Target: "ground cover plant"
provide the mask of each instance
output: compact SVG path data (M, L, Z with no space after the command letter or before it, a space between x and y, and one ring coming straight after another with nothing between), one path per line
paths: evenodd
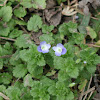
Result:
M83 0L85 1L84 5L80 4L84 1L82 0L0 0L0 100L92 100L97 92L100 92L100 88L96 87L91 88L93 84L90 85L91 81L98 67L100 67L100 49L99 51L100 45L100 16L98 6L99 8L99 2L96 6L97 1L93 4L94 1L90 2L89 0ZM94 12L91 12L91 7L87 4L91 4ZM99 71L98 77L100 74L100 69ZM95 89L98 88L98 91Z

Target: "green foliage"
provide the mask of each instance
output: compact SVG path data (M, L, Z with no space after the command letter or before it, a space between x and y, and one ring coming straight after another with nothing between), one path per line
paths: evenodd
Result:
M92 39L95 39L97 36L96 32L90 27L87 27L88 34L89 34Z
M11 81L12 77L13 76L8 73L0 73L0 84L9 84Z
M24 0L20 3L26 8L29 8L34 7L35 9L39 9L37 8L41 9L45 9L46 7L46 0L40 0L42 1L38 0L33 0L35 1L29 0Z
M14 29L9 35L10 38L15 38L20 36L21 34L22 36L23 31L16 29Z
M18 64L15 68L14 66L13 72L13 76L17 77L18 78L24 77L27 72L26 66L22 64L19 65Z
M0 11L0 17L4 20L2 21L7 22L11 19L12 15L12 8L9 6L5 6L1 8Z
M9 27L4 27L4 22L0 22L0 36L8 36L8 34L10 31Z
M29 74L27 74L24 78L24 84L25 88L27 86L32 86L33 80L32 81L32 76Z
M70 21L67 24L61 21L59 25L55 27L50 23L46 24L43 19L44 15L44 10L46 7L46 0L8 0L4 6L0 6L0 92L4 94L11 100L75 100L78 98L79 94L86 86L87 89L87 84L90 79L91 75L95 74L97 64L100 64L100 57L98 51L100 49L96 48L100 44L98 40L99 38L99 19L98 23L92 19L92 22L96 24L89 26L90 19L90 15L82 18L80 15L77 21L78 23L82 20L81 24ZM66 54L60 56L56 56L54 50L51 48L59 43L62 43L67 50ZM46 43L52 45L48 53L38 52L38 47L42 41L46 41ZM56 0L59 6L62 2L66 2L66 0ZM50 21L51 23L51 19L56 19L52 16L52 11L50 8ZM94 43L97 43L92 45L96 47L88 47L88 45L91 46L91 41ZM5 1L1 0L0 4L3 4ZM87 35L89 35L91 39L89 40ZM4 100L1 96L0 100ZM55 11L59 11L56 8Z
M87 15L84 16L80 26L78 28L80 33L86 34L86 27L88 26L90 19L90 15L91 17L90 13L87 17Z
M32 43L32 41L30 39L30 35L26 34L22 34L24 35L19 36L15 42L15 45L19 47L19 48L23 48L21 47L25 48L29 47Z
M42 31L43 33L47 33L47 34L51 32L54 28L54 26L52 24L51 26L43 25L42 27Z
M40 41L46 41L48 43L53 44L54 42L54 38L49 34L44 34L39 37Z
M27 25L27 23L25 21L16 19L15 22L16 24L21 25Z
M18 100L20 98L21 94L21 92L19 88L17 87L11 86L13 87L9 87L6 91L6 93L11 100Z
M32 16L28 22L27 27L29 31L33 31L32 30L35 32L38 32L39 30L42 26L42 21L40 16L38 15L33 15L33 18Z
M42 1L38 0L34 0L33 3L32 7L33 6L35 9L39 9L37 8L41 9L45 9L46 7L46 0L40 0Z
M24 17L26 14L26 10L24 8L20 7L20 8L14 10L14 14L15 16L21 18L19 17Z
M3 59L0 59L0 69L4 68L3 67Z

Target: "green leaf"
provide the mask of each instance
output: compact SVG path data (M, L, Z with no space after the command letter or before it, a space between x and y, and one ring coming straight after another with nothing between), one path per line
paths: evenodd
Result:
M52 76L57 72L53 70L52 71L47 73L46 76Z
M9 31L10 33L10 28L9 27L5 27L4 24L5 23L0 22L0 36L8 36Z
M56 89L55 85L53 85L49 87L48 90L49 94L54 95L56 95Z
M71 83L70 85L69 83L69 87L72 87L76 85L75 83Z
M100 30L100 18L99 20L100 17L98 19L98 20L94 19L91 19L91 22L93 23L92 26L93 24L93 28L97 34Z
M21 60L19 56L19 50L17 50L12 56L10 59L10 64L14 65L18 65L21 64Z
M32 43L32 41L30 39L30 35L28 34L24 34L17 38L16 42L15 40L15 45L16 45L20 48L25 48L29 47Z
M1 92L5 93L6 87L4 85L0 85L0 92Z
M3 59L0 59L0 69L4 68L3 67Z
M47 33L47 34L51 32L54 28L54 26L53 25L49 26L47 25L43 25L42 27L42 31L43 33Z
M22 60L28 62L28 64L35 65L33 64L40 66L44 66L46 63L42 54L38 52L37 47L36 45L31 45L29 50L25 50L25 49L20 51L20 56Z
M57 95L57 100L65 100L65 96L59 95ZM66 98L66 100L67 100L67 99Z
M38 66L34 65L28 65L27 68L29 72L30 72L32 76L39 79L42 75L43 71L43 67Z
M10 86L6 91L7 96L11 99L9 100L20 100L21 92L19 88L18 87Z
M24 87L28 86L32 86L32 81L33 83L32 76L29 74L27 74L24 78Z
M49 87L53 85L55 85L55 81L50 79L47 77L43 76L40 81L44 86Z
M41 9L45 9L46 7L46 0L34 0L33 2L33 6L35 9L39 9L37 8Z
M39 37L39 38L41 42L43 41L47 41L45 42L52 44L54 43L54 40L52 36L48 34L44 34Z
M0 85L1 83L5 84L9 84L11 82L12 78L12 76L8 73L0 73Z
M86 78L84 81L83 79L78 87L78 88L81 92L85 87L87 83L87 82Z
M64 66L64 59L61 57L56 57L55 55L54 60L54 65L55 69L62 69Z
M82 44L84 39L84 34L82 34L74 33L73 35L72 33L72 37L75 39L72 40L74 40L76 44Z
M73 92L70 91L67 95L66 98L66 100L74 100L74 96Z
M67 23L62 23L64 24L60 25L59 30L60 34L63 35L67 35L68 31L68 28Z
M25 21L16 19L15 22L16 24L21 25L27 25L27 23Z
M21 100L33 100L33 97L31 96L29 87L26 87L22 89L21 94L25 94L22 96L21 95Z
M32 7L32 3L31 2L32 0L23 0L20 4L24 6L26 8L31 8Z
M65 72L67 71L60 70L58 74L58 80L60 81L64 81L69 79L68 73Z
M10 43L8 42L6 42L2 49L2 56L9 55L13 54L12 53L12 48Z
M96 55L95 57L94 64L99 64L100 62L100 56Z
M75 23L71 21L67 22L69 23L66 23L68 27L68 29L72 28L70 29L76 29L77 27L77 23Z
M88 71L88 72L92 74L93 73L96 71L96 65L87 65L86 68Z
M65 83L65 82L58 81L56 84L56 90L57 88L56 93L57 93L56 96L59 95L61 96L62 93L64 97L68 92L68 89L66 84Z
M27 72L27 69L25 65L21 64L19 66L18 64L15 68L14 66L13 72L13 76L17 77L18 78L24 77Z
M87 29L87 34L90 35L91 38L94 39L98 36L97 35L95 31L90 27L89 26L85 29Z
M33 15L33 18L32 16L28 22L27 29L30 31L34 30L32 31L37 32L39 31L39 30L42 26L42 20L40 16L38 15Z
M88 26L90 19L91 15L89 13L88 17L87 15L84 16L80 26L78 26L79 32L85 34L86 34L86 27Z
M5 93L6 89L7 88L3 85L0 85L0 92L1 92ZM1 97L0 95L0 100L5 100Z
M14 19L12 19L7 23L7 27L8 26L10 31L12 31L14 28L16 24Z
M14 29L9 35L10 38L15 38L20 36L21 34L22 36L23 31L16 29Z
M2 17L3 21L7 22L11 19L12 15L12 8L9 6L5 6L1 8L0 11L0 17Z
M43 83L42 85L42 83L38 81L34 81L33 86L33 87L30 92L30 93L33 97L34 99L39 100L50 100L50 97L48 93L47 94L47 89L44 85Z
M20 18L25 16L27 12L26 11L23 7L20 7L14 10L14 14L15 16Z
M67 71L69 76L73 78L77 78L79 74L79 71L77 67L75 66L73 67L76 67L68 70Z
M51 67L55 66L53 64L53 57L49 54L51 53L48 53L44 55L44 58L47 64Z

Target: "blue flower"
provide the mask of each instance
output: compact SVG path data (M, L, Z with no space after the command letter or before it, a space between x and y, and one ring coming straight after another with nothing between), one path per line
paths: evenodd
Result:
M88 62L85 61L82 63L86 64Z
M44 41L40 43L40 44L37 48L38 51L44 53L48 53L51 46L52 45L48 44Z
M58 56L64 55L67 51L65 47L60 43L58 44L56 45L58 46L54 46L52 49L55 51L55 55Z

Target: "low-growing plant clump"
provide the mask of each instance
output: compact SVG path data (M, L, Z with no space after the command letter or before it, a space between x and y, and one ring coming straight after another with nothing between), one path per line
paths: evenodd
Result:
M1 0L0 11L0 100L6 99L7 100L78 100L80 95L84 88L88 89L87 88L88 81L89 81L92 74L93 76L96 70L96 66L100 63L100 57L97 53L99 49L97 45L100 43L97 32L99 31L98 25L97 26L89 25L90 18L92 23L96 23L96 19L92 19L90 15L89 16L78 14L78 16L75 20L76 22L71 21L58 23L58 25L47 23L42 19L44 19L43 14L46 7L46 0ZM61 2L66 2L66 0L56 0L56 3L61 4ZM88 45L91 41L97 43L94 45ZM97 47L91 47L95 45ZM82 21L82 23L79 22Z

